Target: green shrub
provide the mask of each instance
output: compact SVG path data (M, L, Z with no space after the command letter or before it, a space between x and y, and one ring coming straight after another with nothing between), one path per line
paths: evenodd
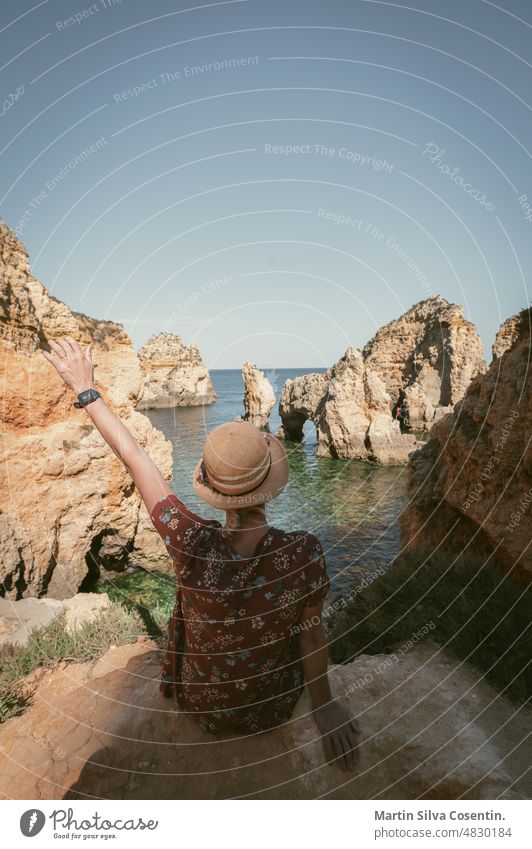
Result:
M532 590L530 586L483 563L458 564L440 554L430 554L424 559L405 555L382 576L352 598L344 609L335 614L329 629L331 659L337 663L347 663L360 654L392 653L427 623L434 622L435 628L429 631L429 637L455 656L472 664L494 685L517 702L524 702L532 693L532 677L530 663L532 656L531 608Z
M81 662L99 658L113 645L122 645L136 641L145 631L141 621L137 614L127 610L119 604L113 603L110 608L104 610L93 620L84 624L77 630L70 632L65 629L65 615L58 616L47 625L32 632L26 646L15 646L7 645L0 649L0 723L22 712L28 701L28 695L21 689L20 680L38 667L53 667L57 662L66 660Z

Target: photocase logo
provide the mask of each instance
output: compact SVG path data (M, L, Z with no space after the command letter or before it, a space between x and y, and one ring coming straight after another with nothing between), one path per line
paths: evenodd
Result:
M40 809L29 809L23 813L20 819L20 828L23 835L32 837L39 833L42 829L46 820L45 814Z

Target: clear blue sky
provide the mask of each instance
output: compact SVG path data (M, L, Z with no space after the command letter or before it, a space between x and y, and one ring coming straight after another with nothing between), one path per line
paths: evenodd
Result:
M170 331L198 344L210 368L239 367L246 358L267 367L331 365L350 344L361 347L381 325L433 292L464 306L466 316L478 326L487 354L500 321L529 303L532 232L531 106L532 76L532 5L526 0L412 0L407 4L369 0L241 0L237 2L78 0L4 0L1 6L0 47L3 102L0 119L1 215L29 248L35 276L73 309L124 323L137 348L155 331Z

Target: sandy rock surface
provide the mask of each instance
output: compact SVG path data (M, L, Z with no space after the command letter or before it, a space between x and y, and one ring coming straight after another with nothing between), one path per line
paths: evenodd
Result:
M153 641L142 637L134 644L110 649L98 662L62 665L53 671L40 671L29 678L35 688L32 706L0 726L0 797L20 799L192 799L196 798L367 799L465 798L484 799L530 797L530 787L522 776L529 761L522 741L530 729L531 708L519 711L486 685L473 670L426 644L402 656L362 656L350 664L330 671L334 692L348 699L363 731L359 768L352 776L325 762L306 694L301 698L291 721L280 729L248 737L212 737L191 718L180 713L157 690L162 652Z

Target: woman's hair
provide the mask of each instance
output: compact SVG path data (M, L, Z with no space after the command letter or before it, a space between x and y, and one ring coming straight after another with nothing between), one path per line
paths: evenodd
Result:
M265 505L262 504L238 509L231 509L226 511L226 525L223 529L224 534L229 538L237 536L238 532L243 529L245 517L253 514L262 519L266 523L266 512Z

